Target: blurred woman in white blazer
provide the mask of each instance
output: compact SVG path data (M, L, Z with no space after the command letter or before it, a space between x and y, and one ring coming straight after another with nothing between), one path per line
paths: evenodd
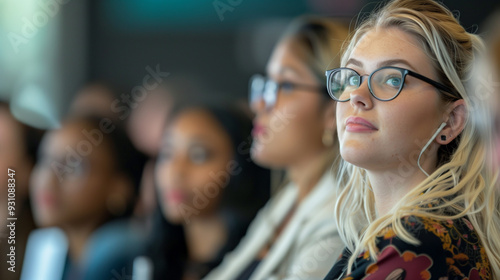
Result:
M323 279L332 263L338 258L344 245L338 235L333 215L338 187L334 182L337 167L338 147L335 117L335 102L330 101L325 86L325 70L339 65L338 53L348 32L343 25L329 18L317 17L304 17L294 21L275 47L267 66L267 77L256 75L250 81L250 105L255 114L251 155L255 162L266 167L285 170L287 175L282 187L260 212L250 226L247 234L234 251L226 255L222 264L210 273L205 279L239 279Z

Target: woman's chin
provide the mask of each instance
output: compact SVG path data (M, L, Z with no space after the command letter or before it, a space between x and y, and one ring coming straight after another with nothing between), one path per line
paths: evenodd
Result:
M184 223L185 222L184 219L180 213L166 213L165 216L167 221L171 223L172 224L179 225Z
M342 159L349 163L359 167L364 167L367 163L369 159L367 152L359 148L349 147L342 147L340 151L340 152Z

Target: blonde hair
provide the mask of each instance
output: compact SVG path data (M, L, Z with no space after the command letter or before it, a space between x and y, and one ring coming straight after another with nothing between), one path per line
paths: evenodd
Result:
M475 95L477 91L469 90L476 52L483 50L483 43L477 35L467 33L454 17L452 13L440 4L432 0L394 0L375 12L360 25L342 56L342 65L345 65L357 43L367 32L377 28L397 28L411 35L420 43L422 48L437 71L440 82L455 90L455 94L442 93L442 98L446 103L459 99L464 99L468 112L466 124L461 134L454 142L439 149L437 170L403 197L386 216L376 217L374 196L366 172L362 169L346 162L342 161L337 178L340 184L345 186L339 197L335 211L341 237L353 253L349 260L348 267L349 273L357 256L366 250L376 259L376 239L382 232L384 228L391 226L396 235L406 242L416 245L420 242L403 227L402 218L411 215L433 219L441 221L466 217L470 220L482 242L492 268L493 278L500 278L500 202L494 188L494 177L490 169L485 166L485 156L490 151L486 142L489 137L489 115L481 113L484 106L481 98ZM370 225L361 230L362 220Z

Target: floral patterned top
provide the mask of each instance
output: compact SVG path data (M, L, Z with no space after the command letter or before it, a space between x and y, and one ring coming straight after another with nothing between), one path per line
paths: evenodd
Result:
M391 227L386 228L385 232L377 239L378 259L374 262L367 251L358 257L354 264L352 271L349 275L344 275L347 268L347 262L351 253L346 249L324 280L397 280L481 280L492 279L491 270L486 253L472 225L467 218L463 218L441 222L431 219L412 216L403 219L403 226L420 241L421 245L413 245L402 240L395 235Z

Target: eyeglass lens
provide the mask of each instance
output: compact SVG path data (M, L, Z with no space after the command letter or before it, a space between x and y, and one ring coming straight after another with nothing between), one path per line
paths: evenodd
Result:
M251 78L250 87L250 91L249 100L250 104L253 104L262 100L264 101L266 108L272 107L276 103L278 86L277 83L264 77L259 75L256 75Z
M395 97L399 93L402 88L404 80L404 74L401 70L393 68L382 68L371 74L369 84L371 93L380 100L389 100ZM352 92L361 86L362 80L361 76L354 71L354 70L342 68L335 71L329 76L329 89L334 98L341 101L349 99Z

